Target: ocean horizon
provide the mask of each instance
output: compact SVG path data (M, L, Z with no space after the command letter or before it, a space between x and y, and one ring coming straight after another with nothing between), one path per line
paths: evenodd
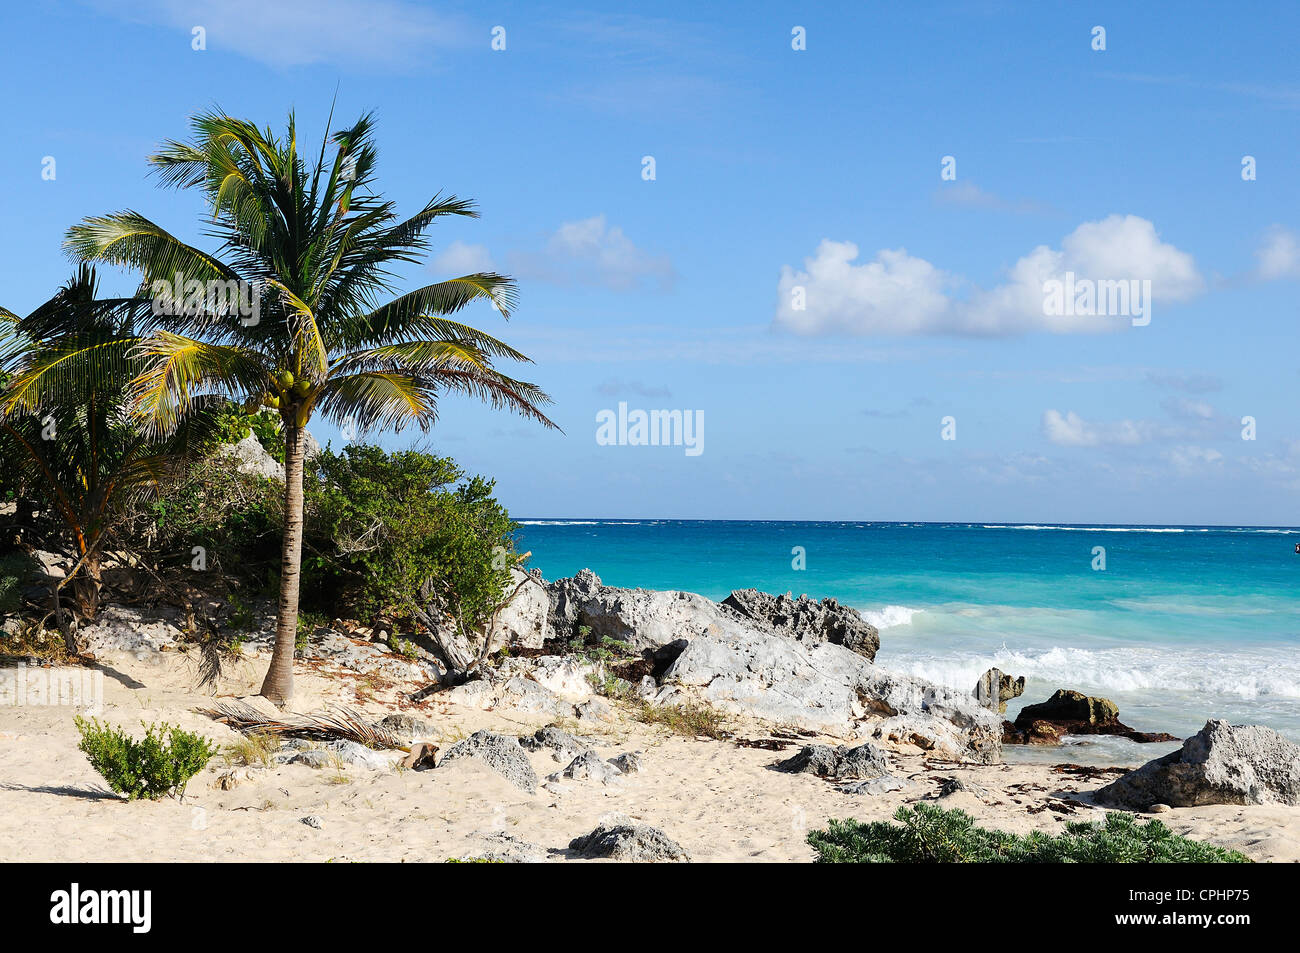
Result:
M1008 705L1008 716L1064 687L1107 697L1119 704L1122 721L1137 729L1187 737L1211 718L1266 725L1300 741L1300 599L1295 584L1300 568L1300 528L1288 526L945 522L520 518L517 544L549 581L589 567L608 585L692 591L717 601L742 588L834 599L858 609L882 633L879 665L968 691L991 665L1027 680L1025 694ZM1176 745L1136 747L1124 738L1089 738L1074 755L1097 762L1128 761L1170 750ZM1016 758L1060 757L1060 752L1023 749Z

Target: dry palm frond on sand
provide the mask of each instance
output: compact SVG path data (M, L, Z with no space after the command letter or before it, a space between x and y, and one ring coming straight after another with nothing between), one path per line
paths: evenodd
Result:
M405 741L386 729L371 722L355 710L340 706L307 713L283 713L272 716L246 705L232 702L218 702L211 708L200 708L195 711L240 731L251 731L317 739L347 739L375 748L407 749Z

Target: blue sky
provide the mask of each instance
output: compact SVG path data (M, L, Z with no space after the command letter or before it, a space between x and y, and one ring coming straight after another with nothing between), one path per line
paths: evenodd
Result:
M519 373L550 391L562 435L449 398L432 433L379 437L384 446L424 445L494 478L515 516L1062 521L1300 524L1300 427L1296 292L1300 285L1300 87L1292 67L1300 10L1285 5L1184 3L656 4L641 13L546 3L438 4L351 0L208 3L63 1L5 9L7 122L1 304L23 312L48 297L70 270L59 248L65 228L83 216L130 207L199 242L199 197L157 188L144 159L161 139L185 136L187 116L210 105L277 127L292 106L304 134L318 136L337 89L337 117L378 112L381 189L411 212L439 189L478 200L483 218L441 226L429 265L403 276L404 288L488 265L519 277L522 305L508 326L488 307L466 315L536 359ZM1041 282L1069 271L1100 280L1151 280L1151 323L1044 315ZM618 406L703 412L705 449L597 444L596 414ZM954 157L956 180L941 180L942 157ZM955 418L956 440L941 439L942 417ZM1254 156L1257 178L1242 180L1242 157ZM493 27L505 27L506 50L491 49ZM806 29L806 50L791 49L793 27ZM193 27L205 28L206 50L192 50ZM1241 439L1245 416L1255 418L1256 440ZM1093 27L1104 26L1106 50L1093 50ZM643 179L643 156L655 157L655 179ZM45 156L56 161L53 181L41 177Z

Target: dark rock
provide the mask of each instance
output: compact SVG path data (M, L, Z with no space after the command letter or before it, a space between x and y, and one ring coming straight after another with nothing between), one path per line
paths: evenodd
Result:
M635 822L625 816L607 820L591 832L572 840L569 846L579 857L589 859L606 858L623 861L640 862L688 861L689 857L684 849L658 828Z
M1037 720L1022 728L1008 721L1003 721L1003 744L1040 745L1060 745L1062 732L1050 722Z
M1094 793L1100 803L1141 810L1156 804L1184 807L1214 804L1300 804L1300 746L1290 742L1271 729L1261 726L1232 726L1221 720L1211 720L1177 750L1124 775Z
M803 594L795 600L788 594L778 596L752 589L733 591L721 604L737 613L761 632L776 634L811 644L829 643L843 646L872 661L879 648L878 630L862 619L858 611L827 597L819 602Z
M974 694L981 705L1003 714L1006 710L1006 702L1021 695L1024 691L1025 677L1014 678L994 667L985 672L975 687Z
M1057 691L1046 702L1024 706L1014 722L1021 729L1027 728L1035 721L1045 721L1058 725L1069 725L1078 728L1070 733L1109 733L1104 730L1118 724L1118 707L1108 699L1088 696L1076 691L1062 689Z
M851 749L844 746L833 748L828 745L811 745L803 747L797 754L775 765L780 770L793 773L809 773L822 777L841 779L865 779L881 777L888 773L889 767L886 754L871 744L864 744Z
M438 763L439 768L446 766L448 762L467 757L476 758L505 777L512 785L529 793L535 793L537 788L537 777L526 754L516 738L492 733L485 730L481 730L452 746Z
M1172 735L1137 731L1119 721L1117 706L1108 699L1090 696L1071 690L1058 690L1046 702L1025 706L1018 715L1014 723L1004 722L1003 744L1058 744L1063 736L1104 734L1125 737L1139 743L1147 743L1180 740Z
M379 721L378 725L408 743L430 737L433 732L433 727L426 721L404 713L389 714Z
M642 757L640 752L625 752L609 760L609 763L618 769L622 774L631 774L636 773L642 770L643 764Z
M551 749L557 759L571 758L588 750L588 746L573 735L555 725L549 725L536 731L533 735L519 738L519 744L529 751L539 751L545 748Z

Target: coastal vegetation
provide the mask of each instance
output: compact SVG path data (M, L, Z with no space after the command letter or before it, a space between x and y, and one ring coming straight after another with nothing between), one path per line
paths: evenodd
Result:
M23 467L0 484L15 530L2 543L70 551L75 565L53 588L49 609L75 658L75 623L95 617L108 552L158 557L159 569L190 561L195 569L213 567L278 592L274 650L261 693L279 705L290 701L302 606L390 615L476 630L500 603L511 567L509 517L492 497L492 482L464 474L447 458L353 447L308 458L307 427L318 416L336 423L350 440L378 429L430 428L446 393L464 394L553 428L542 409L550 400L538 386L505 375L497 361L529 361L523 353L452 316L480 301L508 319L518 300L512 278L484 271L398 292L396 271L421 261L431 225L445 216L477 216L473 202L440 193L405 220L374 188L377 152L371 116L324 135L316 156L300 154L293 114L283 135L214 110L194 117L189 141L168 141L148 160L164 185L201 192L208 206L215 252L193 247L137 211L88 217L69 230L65 247L81 264L73 279L27 318L0 310L0 452ZM283 466L283 483L248 476L210 459L211 450L251 435ZM99 299L93 263L129 268L141 281L131 297ZM68 614L59 596L66 587L74 597Z
M122 730L92 719L77 717L75 722L81 737L79 746L93 767L106 781L112 790L130 800L139 798L156 799L168 795L183 799L186 785L218 752L217 746L202 736L165 723L145 725L144 736L138 740Z
M831 819L827 829L809 833L807 840L816 853L816 862L827 863L1246 863L1250 861L1239 853L1176 835L1158 820L1138 823L1131 814L1109 813L1103 823L1078 822L1067 824L1062 834L1054 835L1036 831L1026 836L977 827L972 817L959 809L947 810L928 803L899 808L893 817L899 824Z

